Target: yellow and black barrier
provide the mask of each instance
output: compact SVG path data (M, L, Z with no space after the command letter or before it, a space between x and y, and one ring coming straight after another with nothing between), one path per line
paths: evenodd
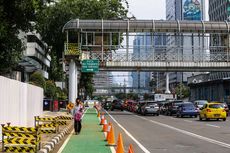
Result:
M58 116L56 117L57 121L57 124L60 125L67 125L67 121L70 121L74 118L67 116Z
M7 125L3 124L1 124L2 128L2 150L5 152L36 152L40 149L41 143L41 131L39 127L26 127L10 126L10 123L7 123Z
M59 120L72 120L74 118L67 116L57 116L56 118Z
M35 127L38 126L41 128L41 133L45 134L56 133L57 133L59 128L59 124L57 122L57 118L55 117L43 117L35 116Z

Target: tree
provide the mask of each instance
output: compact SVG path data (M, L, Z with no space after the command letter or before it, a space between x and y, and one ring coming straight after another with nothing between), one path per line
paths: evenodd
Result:
M46 87L45 94L46 98L57 99L58 95L57 94L57 90L56 86L54 82L50 80L47 80L46 83Z
M82 73L80 80L79 87L79 88L85 91L85 98L88 96L92 97L93 91L94 91L93 82L93 75L95 74L91 73Z
M23 49L24 49L21 41L18 37L19 32L22 31L28 32L27 31L32 29L31 21L35 21L35 10L34 1L32 0L4 0L0 2L0 51L1 49L0 56L0 75L4 75L9 73L15 68L16 68L22 54Z
M117 93L119 94L115 94L115 97L118 99L125 99L126 97L125 93Z
M44 78L40 72L37 71L33 73L30 77L30 84L32 84L40 87L44 89L45 91L46 87L46 83Z
M180 98L181 100L181 98L185 98L190 96L190 90L188 86L186 86L182 83L181 83L177 85L175 89L176 93L179 99Z
M127 96L128 99L137 100L138 100L138 94L132 93L128 93Z
M121 3L124 2L128 5L127 0L71 0L61 0L53 5L47 6L39 11L37 16L38 20L37 24L37 28L39 32L43 36L43 40L53 47L52 51L57 58L58 61L60 57L61 59L64 48L65 34L61 32L63 27L69 20L78 18L81 19L113 19L117 18L121 19L126 17L128 11ZM56 65L52 65L51 72L51 80L57 80L57 75L52 75L58 72L54 70L60 70L60 66ZM89 92L93 91L89 84L87 87L87 91ZM89 75L83 72L82 76ZM91 79L88 80L91 81Z
M67 99L67 95L64 90L63 91L60 87L56 87L56 95L59 101L60 100L66 100Z
M144 96L144 100L147 100L151 98L151 96L149 94L145 93Z

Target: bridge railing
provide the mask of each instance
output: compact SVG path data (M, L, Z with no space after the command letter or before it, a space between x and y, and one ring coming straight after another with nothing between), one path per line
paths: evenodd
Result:
M141 53L143 54L139 55L132 53L104 53L102 56L102 53L86 53L88 52L83 53L83 57L87 57L89 59L98 59L101 61L103 55L103 60L107 62L109 61L116 62L120 61L121 62L130 62L134 61L147 62L226 62L230 61L229 53L225 51L213 50L209 51L199 52L192 54L192 53L172 52L152 53L154 52L145 53Z

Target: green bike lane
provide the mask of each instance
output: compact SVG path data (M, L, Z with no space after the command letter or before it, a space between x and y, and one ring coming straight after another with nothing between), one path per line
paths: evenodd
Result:
M81 132L79 135L75 135L73 134L70 138L67 144L63 150L62 153L111 153L110 149L107 145L106 147L107 142L103 140L106 140L102 131L101 132L102 128L99 124L99 121L97 115L96 110L92 108L89 108L84 115L82 122L82 127Z

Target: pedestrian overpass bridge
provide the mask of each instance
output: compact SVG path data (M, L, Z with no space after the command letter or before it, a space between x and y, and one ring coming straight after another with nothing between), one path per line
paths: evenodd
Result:
M162 71L166 72L179 71L187 72L208 71L230 71L230 59L229 55L230 41L229 35L230 27L228 21L220 22L198 21L183 21L143 20L87 20L73 19L66 23L62 30L66 33L65 55L79 55L81 60L86 59L99 59L100 63L100 71ZM138 39L144 43L133 43ZM161 43L159 43L159 39L161 39Z
M64 48L65 61L69 62L69 100L73 102L77 96L78 85L77 81L78 73L82 60L87 59L98 59L100 67L100 71L156 71L168 72L179 71L187 72L224 71L230 71L230 59L229 55L230 41L230 27L228 22L189 21L139 20L86 20L74 19L67 22L64 26L62 30L66 35L66 42ZM169 93L169 76L167 72L166 77L166 92Z

